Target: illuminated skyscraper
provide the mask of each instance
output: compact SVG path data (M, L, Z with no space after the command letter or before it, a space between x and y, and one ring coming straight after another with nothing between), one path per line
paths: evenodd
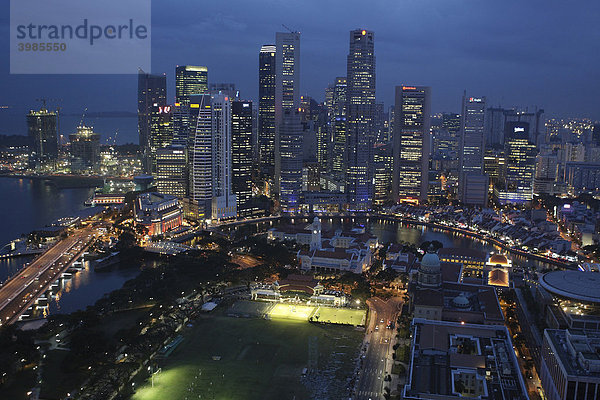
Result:
M276 45L263 45L259 54L259 95L258 118L258 134L260 165L261 175L270 177L274 177L275 129L275 92L276 56Z
M506 173L504 182L501 182L494 187L494 194L499 204L516 203L529 203L533 198L533 185L535 173L536 153L536 146L529 140L529 124L525 122L516 122L512 121L505 124L505 143Z
M332 175L336 180L343 181L345 178L345 166L347 123L347 81L346 77L337 77L332 88L332 93L330 103L328 106L329 124L328 125L331 131L330 140L332 141L331 146L332 149L330 162Z
M93 172L97 171L100 165L100 135L94 132L92 127L91 127L81 125L77 127L77 132L69 135L71 159L70 157L71 167L71 171L74 173Z
M204 66L191 66L185 65L176 67L176 103L184 104L185 105L189 104L189 95L202 94L208 90L208 69Z
M138 77L138 121L139 143L142 152L143 164L146 172L151 172L150 143L150 131L152 111L154 107L162 107L166 106L166 75L154 75L146 73L140 70Z
M191 96L191 109L198 109L196 128L191 154L192 166L192 180L190 197L197 202L199 210L198 214L201 219L209 219L218 220L236 217L236 198L232 191L232 162L231 101L229 97L222 94L210 95Z
M483 171L485 119L486 101L485 97L480 98L476 97L467 97L466 91L462 100L461 126L460 133L459 158L459 197L462 203L484 206L487 204L488 183L488 179Z
M156 157L157 161L156 183L158 192L175 196L181 199L187 195L187 189L188 165L187 152L185 147L181 145L172 145L158 149Z
M58 113L49 111L44 107L37 111L31 110L27 116L28 133L30 144L30 150L32 153L32 161L36 162L50 160L55 160L58 156L58 146L57 129Z
M148 153L149 167L149 172L156 173L156 154L158 149L172 144L173 136L173 123L172 106L161 106L155 105L151 107L150 124L150 132Z
M484 123L486 101L485 97L480 98L474 97L469 97L464 93L462 103L462 112L460 138L460 150L459 167L461 173L483 173L484 131L485 121Z
M374 126L375 102L375 72L374 33L370 31L357 29L350 32L350 46L347 61L347 123L346 148L346 182L345 189L351 209L360 209L365 210L370 208L373 200L374 185L373 146L372 142Z
M296 108L288 108L283 111L282 121L280 127L281 180L280 191L280 198L281 208L285 211L293 212L298 210L302 188L303 150L303 131L301 121L301 112Z
M431 91L429 87L421 86L396 86L395 114L393 145L393 200L403 202L423 202L427 199L428 185L428 177L430 150L430 113Z
M210 218L211 214L211 209L210 202L212 198L212 119L211 96L207 94L192 96L189 109L197 111L193 123L195 127L193 134L190 138L190 144L187 149L190 149L190 161L192 167L190 181L190 196L198 205L198 217L202 220Z
M276 32L276 68L275 91L275 173L274 190L278 194L281 177L281 161L279 127L283 122L283 115L285 110L292 108L297 110L300 106L300 32Z
M252 126L253 122L252 109L252 102L248 101L233 100L232 107L232 189L236 196L237 202L237 212L239 216L247 217L252 215L251 203L252 193L252 170L254 162L252 155Z

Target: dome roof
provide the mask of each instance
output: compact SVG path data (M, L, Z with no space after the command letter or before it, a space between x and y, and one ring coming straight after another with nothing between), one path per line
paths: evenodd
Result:
M469 308L470 306L470 302L468 298L467 299L463 292L456 297L452 300L452 303L455 307L460 308Z
M427 252L423 257L421 261L421 269L422 269L428 272L439 272L440 270L440 260L437 254L433 252Z
M490 256L489 260L489 264L500 265L505 266L509 264L508 261L507 257L501 254L494 254Z

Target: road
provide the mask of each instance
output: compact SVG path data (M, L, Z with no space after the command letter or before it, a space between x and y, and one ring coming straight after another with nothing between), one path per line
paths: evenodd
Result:
M392 364L392 348L396 330L386 328L388 321L392 321L395 325L402 306L401 298L395 297L385 301L376 297L367 300L370 310L370 318L367 328L367 332L365 340L367 350L362 360L359 379L356 390L352 398L358 400L383 399L384 377L390 373Z
M76 230L66 238L57 243L40 256L23 268L0 288L0 325L15 322L18 318L58 277L84 252L94 239L94 230L91 226Z

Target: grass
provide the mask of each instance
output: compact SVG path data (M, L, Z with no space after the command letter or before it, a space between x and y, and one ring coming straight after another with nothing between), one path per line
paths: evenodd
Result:
M321 322L326 322L335 324L354 325L364 325L366 316L366 311L362 310L342 308L320 307L313 313L313 318Z
M185 339L167 359L161 361L161 372L154 375L154 388L148 380L136 390L131 400L187 399L208 398L235 400L282 399L314 399L318 398L335 400L347 398L345 387L346 378L351 374L363 334L349 327L320 325L287 319L242 319L215 315L197 322L184 335ZM303 369L310 364L317 368L305 378L301 377ZM217 362L213 356L222 357Z
M316 307L312 306L308 306L291 304L280 303L276 303L272 309L268 313L269 317L275 319L287 319L296 320L307 321L314 312Z

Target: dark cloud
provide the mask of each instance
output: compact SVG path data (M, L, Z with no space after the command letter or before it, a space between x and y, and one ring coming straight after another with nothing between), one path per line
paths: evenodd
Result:
M246 98L257 99L258 52L262 44L273 43L275 32L283 30L282 23L302 33L301 87L304 92L322 101L325 87L337 76L345 75L349 30L362 27L376 31L377 97L388 106L393 100L393 86L404 82L433 86L433 111L458 111L462 90L488 97L493 104L530 106L537 105L546 109L548 115L600 117L597 99L600 89L599 56L600 30L600 2L593 0L570 2L553 0L501 1L459 0L325 0L283 1L279 0L223 1L172 0L153 2L153 72L167 72L169 79L169 95L173 99L174 69L176 64L207 65L211 82L234 82ZM136 110L136 76L12 76L8 74L8 56L0 64L0 92L10 94L1 100L22 109L36 107L35 99L42 96L61 98L64 107L75 113L87 106L92 110ZM8 55L8 4L0 19L1 51Z

